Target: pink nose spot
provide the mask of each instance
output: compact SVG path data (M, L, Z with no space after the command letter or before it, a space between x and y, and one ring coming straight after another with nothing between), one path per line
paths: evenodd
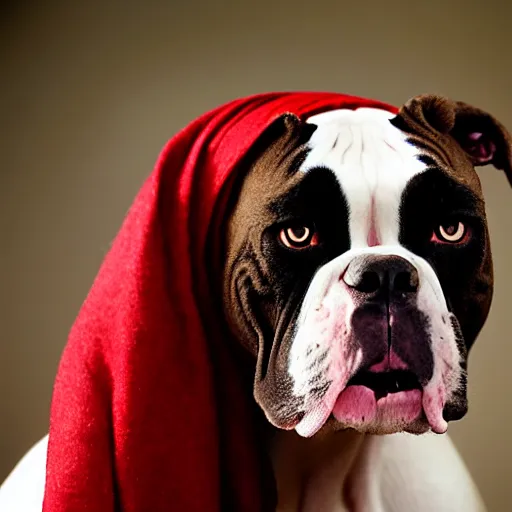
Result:
M380 245L380 241L377 232L375 218L375 200L372 198L370 209L370 227L367 238L367 246L372 247Z
M369 247L372 247L380 245L380 242L375 228L374 223L372 223L367 239L367 243Z
M386 371L392 369L392 370L409 369L407 364L391 349L387 357L382 361L371 366L368 370L375 372L379 372Z

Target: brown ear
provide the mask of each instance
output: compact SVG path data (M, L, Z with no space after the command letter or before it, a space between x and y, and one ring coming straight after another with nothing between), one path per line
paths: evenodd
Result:
M400 114L420 122L423 126L427 125L440 133L451 136L462 148L475 166L491 164L498 169L503 169L512 187L512 135L500 122L491 115L477 108L462 102L457 102L438 95L421 95L411 99L402 107Z

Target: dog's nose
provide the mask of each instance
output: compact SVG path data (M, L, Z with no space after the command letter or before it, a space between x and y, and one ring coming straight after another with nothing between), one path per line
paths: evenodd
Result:
M389 293L393 293L409 294L417 292L419 284L419 277L416 268L408 261L400 256L392 255L363 255L352 260L342 277L343 281L351 288L365 294L375 294L381 291L386 291Z

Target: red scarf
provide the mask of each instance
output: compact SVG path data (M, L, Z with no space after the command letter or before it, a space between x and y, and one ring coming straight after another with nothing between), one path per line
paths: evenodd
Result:
M205 327L207 317L221 323L208 282L207 236L215 215L222 209L221 190L225 190L244 156L267 126L280 115L289 111L304 119L319 112L339 108L374 107L396 112L396 108L374 101L332 93L270 93L233 101L198 118L167 143L152 172L137 196L109 252L72 329L60 363L52 399L44 512L254 512L271 511L275 506L271 471L266 465L257 437L254 402L228 349L228 343L216 328Z

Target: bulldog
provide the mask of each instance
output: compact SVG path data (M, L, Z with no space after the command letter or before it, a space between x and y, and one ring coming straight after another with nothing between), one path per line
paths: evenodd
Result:
M253 396L271 426L268 447L277 486L278 512L371 512L482 511L486 509L466 467L446 434L449 422L461 419L467 412L467 356L487 317L493 292L493 267L482 189L474 167L492 164L512 178L512 137L493 116L469 105L433 95L422 95L409 100L396 115L380 109L332 110L302 120L290 113L281 116L264 132L239 179L226 222L223 271L218 288L228 328L252 362ZM10 505L3 510L30 512L40 510L43 496L46 437L25 456L2 487L0 502Z
M443 465L453 449L437 439L419 440L404 437L391 441L375 435L403 433L446 433L448 422L462 418L467 412L467 356L489 313L493 288L492 260L482 191L475 167L491 163L511 174L512 137L494 117L468 105L431 95L412 98L395 116L379 109L337 110L313 116L304 123L292 115L281 117L267 133L265 147L246 175L228 225L224 289L225 314L234 333L256 360L254 395L270 423L281 432L294 430L296 434L279 434L273 447L278 480L282 479L280 511L342 510L342 478L351 464L361 465L345 496L352 510L476 510L483 506L453 484L455 476ZM417 470L387 467L395 456L401 458L409 443L422 451L420 460L409 460ZM406 486L417 478L428 488L430 477L436 480L429 493ZM390 443L394 446L386 462L377 453ZM430 442L438 460L429 453ZM422 464L431 465L431 476Z

